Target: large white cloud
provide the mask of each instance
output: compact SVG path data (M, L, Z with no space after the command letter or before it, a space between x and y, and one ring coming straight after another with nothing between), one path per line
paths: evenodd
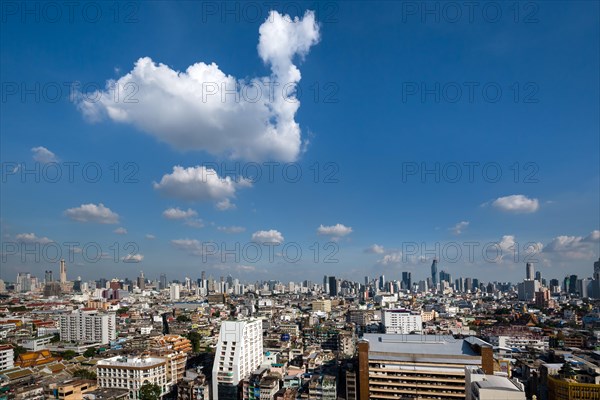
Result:
M600 230L594 230L587 236L571 236L563 235L555 237L554 239L543 248L543 252L553 254L562 258L571 259L590 259L597 256L598 249L598 245L600 242Z
M183 72L177 71L148 57L141 57L130 72L117 80L107 82L106 90L80 97L78 107L90 121L97 121L105 117L117 122L129 124L180 150L203 150L215 155L239 159L256 160L275 159L283 161L296 160L302 148L301 130L294 117L300 105L296 95L296 86L301 78L300 70L293 64L295 57L306 55L311 47L319 41L319 28L313 12L307 11L303 18L291 18L272 10L269 17L259 28L258 53L262 60L271 67L271 76L244 80L225 73L214 63L199 62L190 66Z
M235 207L230 201L230 198L234 197L237 189L239 188L251 186L249 181L241 178L237 181L228 176L223 178L219 177L215 170L201 166L185 168L179 166L175 166L172 173L164 175L158 183L154 182L153 187L162 193L166 196L188 201L216 201L218 208L223 210ZM225 202L228 207L221 207Z
M102 203L97 204L90 203L88 204L82 204L81 206L65 210L64 214L68 217L79 222L92 222L104 224L115 224L119 222L119 215L103 205Z
M498 198L492 202L492 206L498 209L506 212L521 213L531 213L536 212L539 208L539 203L538 199L533 198L529 198L524 195L519 194L517 195L512 195Z
M284 238L281 232L272 229L267 231L261 230L263 231L258 231L252 234L252 241L255 242L264 244L268 243L271 244L279 243L283 243Z
M16 239L18 242L27 243L34 243L45 244L50 243L53 241L47 237L39 237L34 233L22 233L16 235Z

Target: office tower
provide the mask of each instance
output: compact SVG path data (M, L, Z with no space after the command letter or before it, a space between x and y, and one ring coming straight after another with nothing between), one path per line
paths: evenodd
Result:
M540 283L542 282L542 278L541 271L536 271L535 274L535 280L539 281Z
M60 283L63 284L67 282L67 273L66 268L65 261L66 260L62 259L60 261Z
M577 275L571 275L569 278L569 287L568 292L571 294L576 294L577 292L577 282L578 278Z
M145 279L143 271L140 271L140 274L138 278L137 279L137 285L140 290L145 290Z
M364 278L365 286L368 286L369 284L369 276L365 276Z
M172 283L170 287L170 300L172 301L176 301L180 299L180 289L179 284L175 283Z
M330 276L329 279L329 292L330 296L334 297L337 296L338 292L337 287L337 280L335 276Z
M478 366L490 375L494 374L493 346L477 338L457 339L451 336L429 335L412 335L370 334L366 333L358 344L359 400L391 398L417 397L443 399L466 399L465 382L465 366Z
M592 281L587 278L577 279L576 290L576 292L579 294L580 298L589 298L592 287Z
M114 313L100 313L96 310L82 310L80 309L68 314L61 314L59 323L60 325L60 341L69 342L94 343L106 344L116 339L116 318Z
M450 283L452 282L451 274L446 272L442 270L441 272L440 270L439 278L440 282L444 281Z
M464 280L461 276L460 278L457 278L455 282L455 288L458 292L462 292L461 293L465 291Z
M32 287L31 280L31 274L27 272L21 272L17 274L16 287L16 291L19 292L27 292L31 291Z
M224 321L221 326L215 353L215 358L212 372L213 400L238 400L238 386L241 381L247 379L263 362L262 320L243 320L241 321Z
M472 283L472 289L471 287L472 292L475 292L479 290L480 282L479 284L479 279L475 278L473 278Z
M166 274L162 273L164 274L160 274L159 283L159 290L162 290L167 288L167 279Z
M206 280L206 271L201 271L201 280L204 281Z
M536 292L540 289L541 285L539 281L533 280L524 280L523 282L519 283L517 287L518 293L518 297L520 301L530 301L534 300Z
M45 282L43 283L48 283L53 282L53 272L50 270L46 270L45 273Z
M596 299L600 299L600 258L598 261L594 262L594 269L592 287L591 295Z
M402 284L403 288L407 290L411 290L412 289L411 272L405 271L403 272L402 273Z
M432 285L434 289L437 287L438 281L438 267L437 269L438 260L436 259L434 259L431 266L431 279Z
M325 293L329 293L329 279L327 275L325 275L323 279L323 292Z
M382 274L379 278L379 286L378 284L379 290L384 291L385 289L385 276L383 275Z
M473 283L471 282L473 282L472 278L465 278L464 283L464 290L465 292L470 291L472 291Z
M532 263L526 263L526 280L534 280L534 267Z

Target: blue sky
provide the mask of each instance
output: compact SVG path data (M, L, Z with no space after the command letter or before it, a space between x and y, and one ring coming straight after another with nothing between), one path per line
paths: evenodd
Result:
M364 275L399 278L402 270L413 270L413 280L426 277L433 255L440 257L440 268L458 276L502 281L523 279L528 243L536 243L536 253L530 257L545 277L590 276L600 247L599 102L599 11L597 1L519 3L518 12L507 3L481 3L472 11L460 2L454 11L441 2L369 2L281 3L272 10L264 3L231 3L227 13L221 2L166 2L120 3L118 11L105 3L78 3L71 16L63 4L59 15L35 2L2 8L1 46L2 74L1 162L2 279L13 280L17 272L27 271L41 278L45 269L57 268L56 247L68 261L70 277L135 277L142 269L152 280L165 271L170 279L197 278L202 270L215 277L231 274L242 279L321 280L325 274L362 280ZM220 92L221 83L242 83L240 98ZM264 81L276 84L272 99L263 88L257 101L251 101ZM88 257L75 249L72 260L67 242L78 242ZM503 250L500 258L481 251L485 247ZM240 250L222 260L221 250L234 249L239 242ZM115 96L106 81L115 80L120 91ZM474 259L467 256L470 242L476 242ZM437 243L449 253L432 254ZM438 167L438 176L420 172ZM94 263L97 248L106 255ZM80 82L70 98L71 82ZM72 183L67 175L70 164L74 172ZM63 175L51 183L58 167ZM464 252L456 260L452 248ZM262 177L249 183L259 169ZM303 255L294 263L298 247ZM95 183L95 170L103 174ZM303 175L293 183L297 170Z

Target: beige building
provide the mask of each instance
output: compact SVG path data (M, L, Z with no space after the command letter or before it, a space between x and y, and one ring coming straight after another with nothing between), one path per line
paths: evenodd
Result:
M127 389L130 393L130 399L134 400L138 400L139 391L145 382L158 385L161 389L163 394L169 391L172 383L169 375L167 371L168 368L166 359L157 357L129 357L115 356L115 357L104 359L97 362L97 376L98 386L102 388Z
M325 299L323 300L316 300L312 302L312 310L314 311L327 312L331 312L331 300Z

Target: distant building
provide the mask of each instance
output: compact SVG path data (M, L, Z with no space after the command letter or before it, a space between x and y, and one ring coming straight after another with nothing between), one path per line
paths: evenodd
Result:
M331 300L327 299L323 299L325 300L314 300L312 303L312 307L313 311L327 312L331 312Z
M526 400L526 396L523 384L517 380L491 374L485 374L479 367L466 367L465 371L466 393L466 400Z

